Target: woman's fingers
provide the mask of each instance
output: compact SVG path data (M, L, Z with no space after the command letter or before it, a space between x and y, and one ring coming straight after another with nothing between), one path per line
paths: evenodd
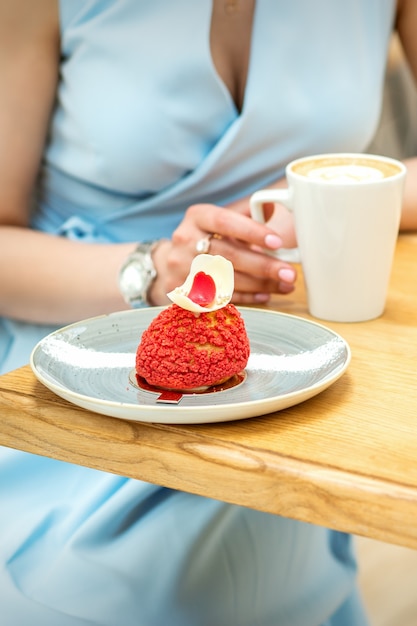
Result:
M201 205L191 206L186 212L183 220L173 234L172 239L164 257L167 279L163 282L168 286L181 284L187 275L193 258L202 251L223 256L231 261L235 270L235 290L233 301L241 303L262 303L267 302L271 293L289 293L293 290L297 272L290 264L264 252L265 249L276 250L281 246L282 242L279 236L267 226L255 222L250 218L232 211L211 205Z
M266 280L258 279L252 275L237 271L235 274L235 286L234 299L247 302L256 302L260 303L268 301L271 294L285 294L290 293L294 290L295 284L295 280L288 281L284 281L280 279L276 280Z
M240 242L225 238L219 239L212 238L210 242L210 254L219 254L229 259L233 264L235 271L248 276L248 280L255 281L273 281L274 283L281 282L288 284L293 284L296 279L296 269L288 263L261 251L256 251L249 248Z
M174 234L175 237L180 237L184 240L189 241L191 237L198 239L205 235L215 233L225 238L230 238L243 242L248 245L275 250L282 246L282 240L278 233L266 225L256 222L249 217L230 210L211 205L200 204L191 206L186 212L184 219Z

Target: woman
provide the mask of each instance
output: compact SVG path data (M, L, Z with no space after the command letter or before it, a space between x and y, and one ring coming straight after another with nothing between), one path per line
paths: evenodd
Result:
M395 22L411 63L417 72L417 8L413 0L320 1L230 0L37 0L0 0L0 73L3 79L0 106L0 365L3 372L26 363L35 343L53 329L68 322L132 306L166 303L166 293L183 282L193 257L206 243L211 252L230 258L235 268L235 304L266 303L272 293L289 294L297 276L290 264L258 251L295 243L287 214L275 216L268 226L253 223L248 216L248 196L258 188L282 183L285 163L309 152L364 151L377 126L389 38ZM348 535L16 451L0 450L0 605L5 626L25 624L52 626L362 626L367 623L355 586L355 562ZM131 290L122 270L140 241L137 289ZM408 184L402 226L415 229L417 221L411 180Z

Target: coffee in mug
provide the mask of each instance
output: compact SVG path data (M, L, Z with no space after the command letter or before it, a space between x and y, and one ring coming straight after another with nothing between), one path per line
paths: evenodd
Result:
M379 159L368 157L359 157L353 158L333 155L333 156L304 159L297 162L292 168L293 173L308 177L307 178L332 184L350 184L376 181L385 178L400 174L402 170L397 164L391 161L382 161Z

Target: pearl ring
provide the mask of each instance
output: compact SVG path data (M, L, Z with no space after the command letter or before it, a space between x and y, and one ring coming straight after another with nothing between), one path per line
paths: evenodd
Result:
M195 249L198 254L205 254L209 253L212 238L213 239L222 239L222 236L218 234L214 233L212 233L200 239L196 242Z

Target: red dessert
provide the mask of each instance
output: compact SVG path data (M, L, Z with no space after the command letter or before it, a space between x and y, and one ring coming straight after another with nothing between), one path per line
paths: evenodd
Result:
M194 259L188 276L184 284L168 294L173 304L158 315L144 332L136 354L136 373L150 385L155 387L185 391L199 390L221 384L243 370L247 364L250 350L248 338L243 319L236 307L230 301L234 286L234 272L232 264L223 257L200 254Z
M144 332L136 356L136 372L152 386L184 390L212 386L223 382L244 369L249 358L249 342L242 317L234 305L230 303L224 307L211 312L198 314L184 309L174 304L161 312Z

